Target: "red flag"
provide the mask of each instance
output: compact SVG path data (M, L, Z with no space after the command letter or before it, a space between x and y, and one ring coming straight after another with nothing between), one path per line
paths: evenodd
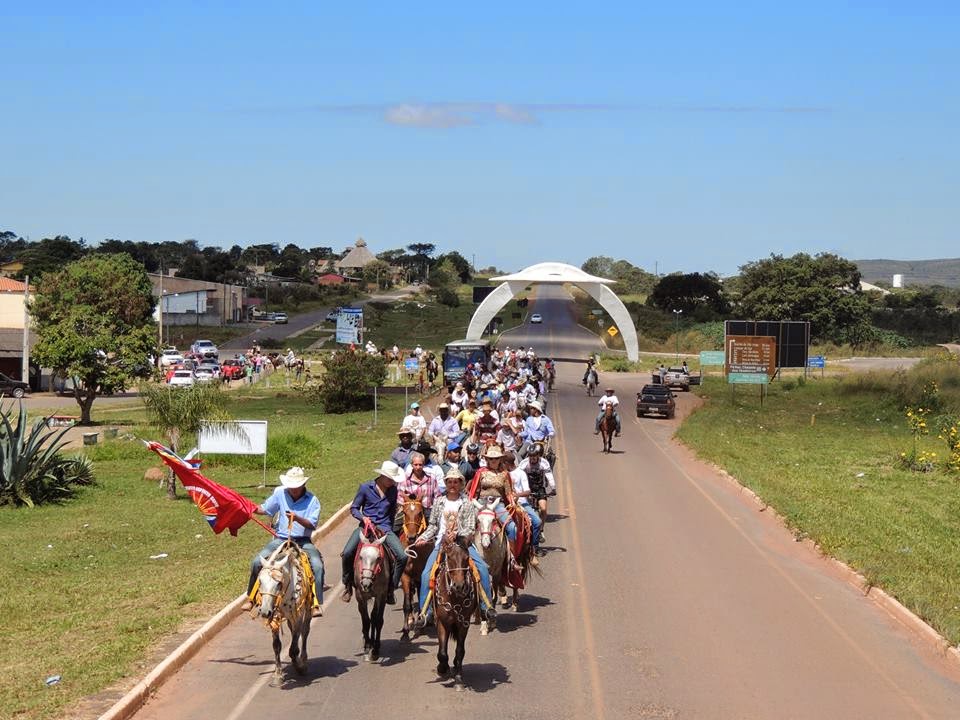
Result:
M174 472L215 533L219 534L226 529L235 537L237 532L252 516L258 505L235 491L210 480L202 475L198 469L159 443L144 441L150 449L157 453L161 458Z

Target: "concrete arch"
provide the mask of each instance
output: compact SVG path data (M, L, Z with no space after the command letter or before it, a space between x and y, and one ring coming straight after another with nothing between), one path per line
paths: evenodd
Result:
M640 358L636 330L628 311L620 299L607 285L615 281L593 276L576 267L564 263L545 262L536 264L514 274L492 278L492 281L502 283L482 301L472 317L466 336L467 340L480 340L484 330L496 314L518 293L530 284L573 284L591 295L610 315L623 337L628 359L635 362Z

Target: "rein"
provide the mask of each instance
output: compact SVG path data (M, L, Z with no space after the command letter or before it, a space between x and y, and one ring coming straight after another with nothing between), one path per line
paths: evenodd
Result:
M498 537L504 533L506 526L500 523L495 511L488 508L484 508L477 513L478 518L483 515L488 515L493 516L494 520L492 524L492 529L488 531L479 530L481 537L486 536L491 536L491 542L494 535ZM497 526L500 530L496 530Z

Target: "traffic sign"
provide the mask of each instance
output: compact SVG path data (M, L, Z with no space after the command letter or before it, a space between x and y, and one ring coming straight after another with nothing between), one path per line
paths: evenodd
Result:
M764 385L769 384L769 376L764 372L732 372L727 374L727 380L728 384L757 384Z
M810 356L808 359L808 367L815 368L824 368L826 360L825 356L821 355L817 355L815 356Z
M612 337L615 337L619 332L615 326L612 326L607 329L607 333Z
M776 359L776 338L771 336L726 336L725 340L726 362L726 371L728 375L732 373L764 373L770 377L774 376L777 370Z
M407 373L416 373L419 369L419 358L406 358L404 361L405 369Z
M700 351L700 366L721 366L725 364L725 355L724 351Z

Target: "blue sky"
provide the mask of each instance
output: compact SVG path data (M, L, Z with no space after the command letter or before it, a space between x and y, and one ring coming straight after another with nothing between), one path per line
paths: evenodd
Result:
M850 258L916 259L959 256L960 122L960 4L943 2L759 3L669 3L499 4L289 3L164 3L146 11L139 3L44 3L0 4L4 41L0 72L5 110L0 115L0 226L35 239L55 235L159 241L195 238L207 246L274 242L342 249L361 235L375 252L423 241L508 270L547 259L579 264L593 254L624 258L647 269L734 272L742 263L776 253L833 251Z

